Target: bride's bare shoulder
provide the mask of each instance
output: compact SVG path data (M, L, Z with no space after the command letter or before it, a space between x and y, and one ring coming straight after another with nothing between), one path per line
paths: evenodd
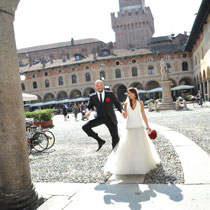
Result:
M141 99L139 102L141 106L144 106L144 103Z

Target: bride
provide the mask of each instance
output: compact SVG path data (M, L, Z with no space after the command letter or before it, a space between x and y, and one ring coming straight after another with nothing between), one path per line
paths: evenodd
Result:
M128 96L128 100L125 102L124 107L125 111L124 116L127 120L126 124L126 128L121 135L121 139L117 145L108 157L107 161L104 168L105 173L109 172L116 175L135 174L146 174L151 170L157 167L157 164L160 164L160 159L150 139L149 138L144 126L143 124L143 120L148 131L152 131L148 124L147 118L145 114L143 102L138 100L138 96L137 92L135 88L129 88L127 91Z

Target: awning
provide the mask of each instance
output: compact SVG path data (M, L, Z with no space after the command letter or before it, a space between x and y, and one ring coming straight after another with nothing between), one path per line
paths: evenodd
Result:
M30 107L38 107L47 105L58 104L71 103L78 102L87 101L90 99L87 97L78 97L80 98L65 99L58 101L54 101L42 102L38 103L30 104Z
M38 97L35 95L24 93L22 93L23 102L24 101L31 101L38 100Z
M177 90L192 89L194 88L194 86L188 85L187 85L182 85L174 87L170 90L174 91Z

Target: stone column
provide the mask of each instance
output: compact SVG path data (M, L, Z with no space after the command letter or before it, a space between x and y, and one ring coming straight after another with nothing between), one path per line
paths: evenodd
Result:
M167 80L169 81L162 81L160 82L162 86L162 100L160 105L160 109L163 110L169 110L173 109L172 110L176 108L171 95L171 84L172 84L171 80Z
M38 204L39 199L31 181L29 162L26 139L24 114L19 71L13 25L15 11L20 0L0 0L0 210L30 209L34 209Z
M200 83L199 86L201 91L203 92L202 83Z
M203 81L203 93L205 97L206 91L206 83L205 85L206 81Z
M207 80L207 95L209 102L210 100L210 80Z

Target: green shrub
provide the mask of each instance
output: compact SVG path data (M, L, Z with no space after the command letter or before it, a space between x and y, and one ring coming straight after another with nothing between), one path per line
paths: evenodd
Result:
M25 112L25 117L28 118L34 118L35 120L44 121L52 120L53 114L52 114L54 110L52 109L46 109L42 110L38 110L31 112Z

